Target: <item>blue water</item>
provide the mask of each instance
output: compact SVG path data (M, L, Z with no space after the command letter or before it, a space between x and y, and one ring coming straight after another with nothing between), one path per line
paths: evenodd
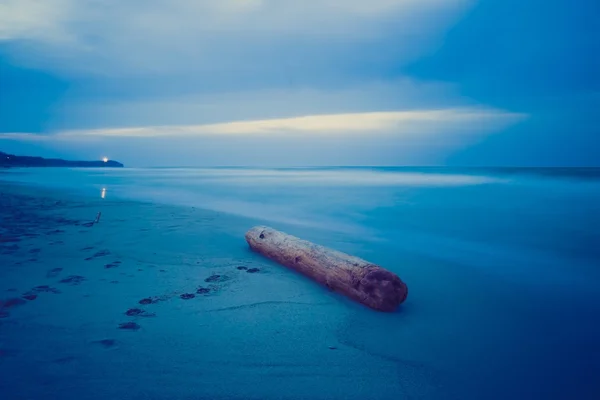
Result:
M600 399L600 228L600 173L596 170L424 169L382 168L216 169L119 169L83 170L25 169L8 171L1 179L75 191L86 196L101 196L208 209L266 224L379 263L399 274L409 287L409 298L396 318L374 326L366 320L356 320L347 344L406 363L410 368L399 372L400 379L411 379L406 371L418 371L421 364L435 364L441 372L430 378L447 388L448 398L471 399L494 398ZM414 398L436 398L417 393Z

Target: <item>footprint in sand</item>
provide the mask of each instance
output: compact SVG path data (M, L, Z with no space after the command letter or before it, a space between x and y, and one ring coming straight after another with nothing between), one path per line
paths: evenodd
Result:
M135 331L140 329L141 327L137 323L133 322L125 322L127 323L123 323L119 324L119 329L126 330L133 330Z
M4 300L0 300L0 318L7 318L11 315L10 314L6 309L25 304L26 304L26 301L20 298L9 298L11 299Z
M4 237L0 238L0 243L9 243L20 242L21 240L20 238L16 237Z
M144 298L139 301L139 304L146 305L150 304L154 304L160 301L159 299L155 298Z
M187 300L195 298L195 295L191 293L185 293L180 295L180 298L184 300Z
M149 317L155 317L156 315L157 314L147 312L147 311L137 308L133 308L128 310L125 312L125 315L130 316Z
M61 291L55 288L51 287L47 285L39 285L41 286L37 286L31 289L31 292L44 293L48 293L59 294L62 292Z
M68 284L73 286L75 285L79 285L87 279L83 276L73 275L59 281L62 283Z
M212 293L210 288L199 287L196 292L198 294L202 294L204 295Z
M104 340L100 340L92 342L93 344L97 344L100 345L105 348L111 348L116 346L117 342L115 339L102 339Z
M228 276L223 275L219 275L215 274L205 279L204 281L209 283L220 282L224 282L230 279Z
M107 269L118 268L121 263L121 261L113 261L113 262L106 264L105 267Z
M85 258L86 261L92 260L93 259L110 255L110 251L108 250L102 250L95 253L95 254L89 257Z
M20 298L11 298L4 300L0 300L0 310L10 308L21 305L26 304L26 301Z

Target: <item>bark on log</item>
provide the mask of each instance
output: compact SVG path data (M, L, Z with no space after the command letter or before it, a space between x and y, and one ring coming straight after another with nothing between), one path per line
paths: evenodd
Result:
M381 311L393 311L406 299L408 290L406 286L397 275L365 260L314 244L264 226L258 226L249 230L244 237L252 249L271 259L312 278L318 282L330 288L372 308Z

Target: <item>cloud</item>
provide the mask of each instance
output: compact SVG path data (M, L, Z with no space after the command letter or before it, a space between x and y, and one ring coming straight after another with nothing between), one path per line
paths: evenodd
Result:
M262 120L311 115L347 114L384 111L457 107L464 105L458 94L438 83L416 82L400 78L400 70L391 78L386 70L400 65L415 54L427 51L423 41L432 36L440 36L472 1L468 0L177 0L147 0L142 3L111 0L0 0L0 40L15 62L65 76L70 89L54 100L41 129L47 131L116 127L211 124L223 121Z
M59 139L73 141L91 138L143 138L156 137L175 138L213 136L240 136L244 135L259 136L301 135L305 137L336 135L343 137L354 135L370 135L385 134L411 136L428 134L441 135L450 133L457 134L467 134L476 131L480 133L501 128L513 124L526 118L524 114L510 113L492 109L472 108L450 108L444 109L374 112L314 115L286 118L244 121L235 121L211 124L159 126L149 126L103 129L73 130L57 132L51 135L35 135L25 134L21 137L17 134L4 134L5 138L46 141Z
M0 0L0 54L12 64L41 70L68 83L68 90L50 101L39 128L44 134L0 134L4 147L34 153L39 149L66 157L100 158L106 154L132 165L290 165L388 165L441 162L449 151L521 121L528 116L485 106L463 96L461 88L448 83L416 81L404 75L404 67L416 58L430 54L443 43L444 34L476 0L149 0L140 3L111 0ZM22 89L31 98L40 94Z
M43 141L47 140L47 137L42 136L38 134L28 133L25 132L21 133L17 133L9 132L7 133L0 133L0 140L9 140L29 142L36 142Z
M64 40L67 33L62 25L67 21L69 13L71 9L71 1L67 0L50 0L46 1L32 0L4 0L0 2L0 40L19 40L28 39L45 41L49 40L55 42Z
M191 125L219 123L224 121L259 120L330 114L350 114L362 112L370 112L433 109L478 106L475 102L461 97L457 88L452 85L436 82L420 82L407 79L397 79L385 81L365 81L357 84L347 83L340 87L291 87L261 88L253 90L217 91L194 93L177 93L179 89L153 82L143 85L121 86L113 89L106 84L91 93L88 89L87 96L71 92L53 107L47 130L60 130L89 129L101 127L133 127L143 125ZM102 91L111 92L118 89L122 93L132 94L120 98L108 97ZM152 84L156 85L150 93L146 92Z
M121 128L59 131L48 135L31 135L11 134L3 145L6 150L24 154L50 154L66 158L101 159L104 155L123 162L129 166L285 166L394 165L443 165L446 158L456 150L477 142L484 136L497 132L526 118L525 115L484 108L447 108L441 109L314 115L299 117L224 122L213 124L158 126L145 126Z
M260 0L147 0L142 3L111 0L1 0L0 5L0 40L19 44L11 48L14 56L20 61L39 66L43 65L61 71L103 75L138 74L142 72L155 74L188 71L217 71L224 67L230 70L261 68L273 54L296 63L304 60L294 56L299 52L320 53L323 48L337 48L332 57L349 45L370 43L394 31L395 53L408 55L414 52L417 42L433 33L442 33L456 16L470 4L470 0Z
M91 38L78 38L80 32L100 32L106 37L117 35L110 28L124 29L126 24L132 33L138 30L153 36L169 36L234 32L246 32L273 33L278 32L317 35L341 34L345 36L358 34L347 28L356 27L375 19L391 15L406 23L416 15L435 10L446 10L463 6L469 2L465 0L342 0L307 0L300 2L289 0L148 0L142 6L115 0L3 0L0 4L1 15L0 40L29 39L47 42L61 42L68 38L73 41L92 42ZM417 24L411 23L404 27L411 30L418 29Z

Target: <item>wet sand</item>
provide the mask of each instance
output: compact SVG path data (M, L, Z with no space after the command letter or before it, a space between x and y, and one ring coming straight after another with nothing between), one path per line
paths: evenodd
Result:
M597 279L580 279L573 268L550 269L533 257L535 264L511 263L497 243L466 254L464 248L429 244L425 255L411 239L419 239L418 232L381 241L354 233L277 224L277 229L375 262L397 273L409 285L409 297L396 313L379 313L328 291L313 282L250 251L243 237L247 229L263 221L191 207L113 199L78 195L65 189L60 191L0 182L0 394L9 400L194 399L449 399L562 398L596 399L600 389L597 379L599 342ZM449 262L446 254L461 255L466 262ZM91 224L100 210L102 214L99 224Z
M0 213L2 224L0 244L0 376L0 392L12 394L10 399L121 399L284 398L386 398L405 391L397 378L398 362L371 355L343 343L343 328L348 313L361 308L249 252L242 236L251 222L204 210L103 199L80 198L21 186L1 184ZM103 213L99 223L91 225L98 211Z

